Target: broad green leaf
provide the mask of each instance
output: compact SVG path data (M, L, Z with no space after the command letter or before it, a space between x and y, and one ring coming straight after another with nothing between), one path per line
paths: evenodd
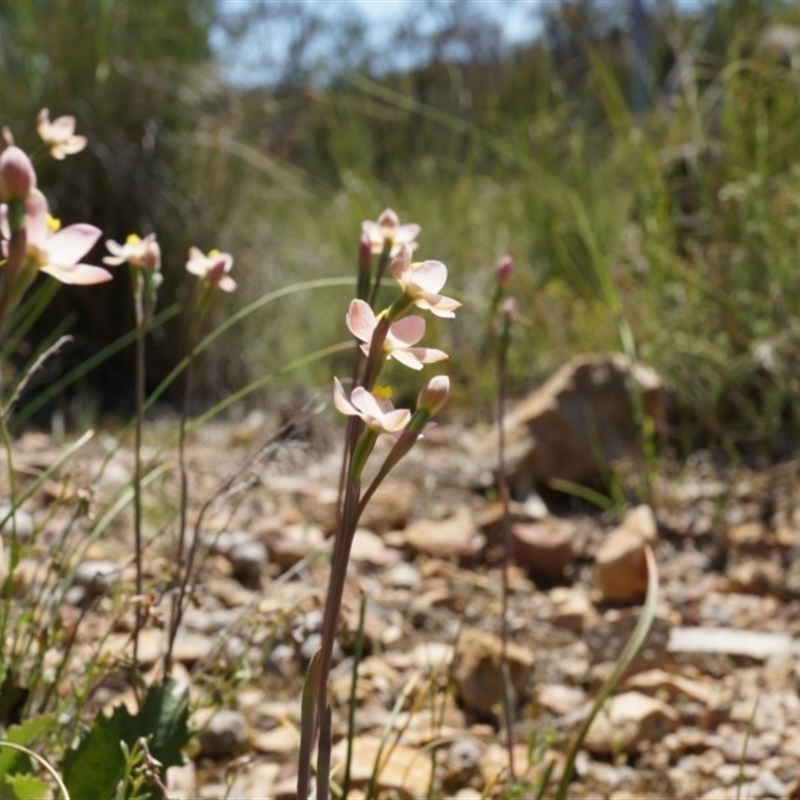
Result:
M40 800L45 797L49 797L50 789L47 782L38 777L32 775L18 774L20 775L7 776L0 785L0 797L3 800Z
M124 774L125 758L119 743L124 742L131 748L139 737L147 737L151 755L166 767L182 764L181 750L188 740L188 686L168 679L164 684L151 687L139 712L134 716L123 706L116 708L110 717L99 716L76 748L68 752L63 761L62 772L65 783L72 798L112 797ZM152 797L159 796L154 786Z
M52 717L48 715L42 715L28 720L22 724L11 726L0 739L30 748L39 736L52 726ZM10 775L22 772L30 772L32 767L29 757L15 749L0 746L0 780Z

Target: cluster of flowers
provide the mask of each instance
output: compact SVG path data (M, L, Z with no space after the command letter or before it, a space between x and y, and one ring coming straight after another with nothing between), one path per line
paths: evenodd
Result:
M66 284L93 285L110 281L113 275L103 267L81 263L81 259L94 247L102 233L93 225L79 223L62 228L59 221L51 216L45 195L37 188L37 177L30 157L16 145L9 130L5 127L1 133L5 146L0 156L0 230L3 238L2 252L5 259L0 296L0 322L7 311L17 303L38 272L45 273ZM52 156L59 160L83 150L87 144L86 137L75 135L75 117L63 116L51 121L47 108L38 114L37 131ZM127 263L134 267L159 272L161 263L160 249L154 235L143 238L132 234L123 245L111 240L106 243L110 254L103 259L104 264L111 266ZM230 292L237 287L229 274L234 260L229 254L212 251L206 255L192 246L186 267L189 272L201 278L207 286ZM153 283L160 283L160 274Z
M416 371L425 365L448 359L448 354L439 349L416 346L425 334L426 322L422 317L406 313L413 307L426 310L441 318L453 318L461 303L440 293L447 279L447 268L443 263L433 260L411 263L420 226L415 224L400 225L397 215L387 208L377 221L363 221L360 246L362 270L368 270L373 255L380 254L389 264L389 269L401 291L400 297L377 315L368 301L362 296L352 300L346 315L346 326L359 343L366 360L362 376L348 398L340 381L334 378L333 403L345 415L359 418L365 426L361 441L355 448L350 473L357 480L377 434L386 433L400 439L388 459L390 467L402 456L424 430L430 418L440 410L449 395L449 378L443 374L432 378L419 393L416 411L394 408L385 390L375 388L382 367L390 358ZM376 295L375 289L382 276L379 267L371 297Z

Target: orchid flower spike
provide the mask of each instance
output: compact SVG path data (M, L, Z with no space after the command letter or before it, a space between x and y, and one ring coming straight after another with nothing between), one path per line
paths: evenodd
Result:
M390 249L390 253L393 257L401 245L407 245L413 250L417 247L416 239L420 231L420 226L414 223L400 224L397 214L392 210L387 208L382 213L377 221L362 221L362 233L368 240L373 254L380 254L388 243Z
M349 416L358 416L372 430L377 433L387 433L396 435L400 434L412 416L408 409L395 409L390 401L381 399L361 386L355 387L348 399L339 380L334 378L333 402L336 408L342 413Z
M391 264L391 271L403 292L417 307L429 310L435 315L444 318L453 318L456 310L463 305L454 299L438 293L447 281L447 267L439 261L427 260L423 262L411 263L411 249L406 245L401 245Z
M237 287L235 280L229 276L233 263L233 257L229 254L213 249L206 255L196 247L190 247L189 252L189 258L186 264L186 268L188 272L198 277L213 288L218 288L226 292L233 292Z
M106 282L112 279L111 273L100 267L77 262L95 245L101 234L100 229L88 224L74 224L62 229L59 222L49 214L46 198L38 189L31 189L25 204L26 258L30 265L66 284L91 285ZM6 239L10 238L10 229L8 219L8 206L3 204L0 208L0 229ZM3 251L7 256L7 242L3 242Z
M51 155L58 160L62 160L68 155L75 154L85 149L88 139L84 136L74 134L76 121L74 116L61 116L50 122L48 108L43 108L39 113L37 119L37 131L48 148Z
M448 359L448 354L439 349L413 346L424 336L426 325L425 320L418 316L406 316L392 324L386 333L382 347L388 358L392 358L412 369L419 370L425 365ZM361 349L365 355L369 355L372 340L379 323L377 318L369 304L362 300L353 299L346 316L346 324L351 333L362 342Z
M160 270L161 258L160 248L154 234L149 234L143 239L134 233L127 237L125 244L121 245L112 240L107 240L106 245L111 255L103 257L103 262L108 265L120 265L127 262L134 267L145 269Z

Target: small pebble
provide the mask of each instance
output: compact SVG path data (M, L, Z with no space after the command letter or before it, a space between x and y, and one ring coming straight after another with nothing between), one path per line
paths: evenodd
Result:
M87 561L80 564L75 571L73 584L82 588L91 596L99 596L108 593L119 578L120 568L114 561L103 560Z
M233 757L245 750L248 744L248 727L244 715L239 711L224 709L217 712L210 720L207 726L200 735L199 739L201 756L218 759Z

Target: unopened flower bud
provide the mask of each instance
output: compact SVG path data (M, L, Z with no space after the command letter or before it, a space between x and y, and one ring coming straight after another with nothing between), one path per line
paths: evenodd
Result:
M513 296L505 297L502 308L503 317L507 325L516 320L517 314L517 304L515 299Z
M8 146L0 154L0 198L5 201L18 200L25 200L36 185L36 175L29 157L17 146Z
M498 261L495 267L495 279L498 286L505 287L509 284L514 270L514 263L512 258L509 254Z
M423 388L420 392L417 403L417 410L423 410L427 412L429 416L433 416L437 414L445 404L449 396L450 386L449 377L445 375L440 375L432 378Z
M160 247L154 235L151 234L145 237L145 244L142 265L145 269L151 269L156 271L160 270L161 264L161 254Z

